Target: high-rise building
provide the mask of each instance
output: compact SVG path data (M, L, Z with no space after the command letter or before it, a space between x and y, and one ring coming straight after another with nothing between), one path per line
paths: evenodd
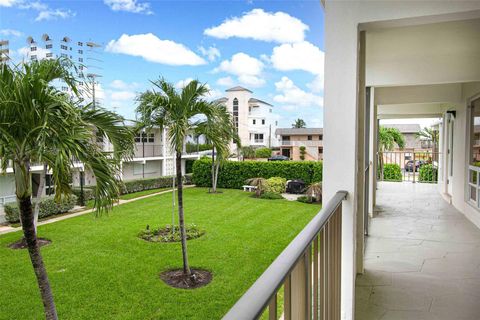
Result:
M102 63L101 56L101 52L97 49L101 48L101 45L90 41L76 41L67 36L58 39L54 39L47 34L43 34L43 36L38 40L30 36L27 39L27 51L24 58L31 61L46 59L55 59L62 58L69 59L73 64L74 69L73 71L79 80L78 87L79 93L86 102L100 103L97 93L99 84L98 78L100 78L99 70L101 70L100 64ZM74 94L68 86L63 81L59 81L53 84L60 90L73 96Z
M0 40L0 64L6 63L10 60L9 49L9 41L7 40Z

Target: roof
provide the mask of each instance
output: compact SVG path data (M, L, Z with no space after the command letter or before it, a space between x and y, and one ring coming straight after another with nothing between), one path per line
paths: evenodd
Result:
M234 86L236 87L233 87L229 89L225 90L228 92L235 91L247 91L251 93L253 93L252 91L243 87L239 86Z
M222 103L224 103L228 101L228 98L224 97L220 98L219 98L215 100L215 102Z
M323 134L323 128L277 128L275 134L278 135L310 135Z
M398 129L401 133L416 133L420 131L421 131L421 126L418 124L385 124L387 125L382 125L383 127L390 128L394 128Z
M251 98L247 101L250 103L260 103L265 104L269 106L273 106L272 107L274 106L262 100L254 98Z

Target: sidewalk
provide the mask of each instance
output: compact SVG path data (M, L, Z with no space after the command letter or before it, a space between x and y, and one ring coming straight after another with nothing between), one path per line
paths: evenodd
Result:
M93 212L95 209L80 210L82 211L75 212L58 217L39 222L38 224L39 226L56 222L72 218L78 216ZM127 200L120 200L113 206L116 206L128 203L162 194L169 193L173 190L165 190L157 193L146 195L131 199ZM20 231L22 227L0 226L0 235L18 231ZM189 188L196 187L193 185L184 186L184 189ZM0 215L0 219L2 218Z

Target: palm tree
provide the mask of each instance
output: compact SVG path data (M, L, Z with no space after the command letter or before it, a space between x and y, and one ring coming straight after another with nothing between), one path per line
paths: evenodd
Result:
M381 179L383 179L383 152L387 151L391 151L397 146L402 150L405 146L405 139L402 133L396 128L388 128L380 125L378 135L379 167L381 175Z
M292 128L306 128L306 122L302 119L298 118L300 119L296 119L294 123L292 124Z
M415 134L416 138L423 138L427 140L432 142L432 159L433 161L437 161L437 145L439 141L439 131L434 129L430 127L424 127L424 128Z
M226 106L218 104L216 107L218 108L216 115L199 124L195 130L198 135L203 135L206 141L212 145L212 168L211 172L212 178L212 193L217 193L217 185L219 169L222 164L227 160L230 154L229 144L232 140L241 149L241 142L237 132L235 126L231 113L227 111Z
M267 180L265 178L259 177L255 177L257 178L252 178L247 180L246 183L249 185L257 187L255 193L256 197L260 197L261 195L265 190L267 184Z
M202 84L195 80L191 81L178 92L174 85L162 78L152 82L154 89L146 91L138 96L139 105L136 110L140 117L141 126L145 127L158 126L162 132L165 127L169 143L176 154L176 170L179 224L180 228L182 249L183 265L183 273L186 281L190 283L195 283L195 275L192 274L188 260L185 225L183 199L183 186L181 165L183 148L187 135L193 133L197 127L203 125L203 123L218 116L219 109L217 103L213 102L209 102L204 99L209 90L206 84Z
M119 189L116 178L120 168L120 159L132 151L133 134L123 124L123 119L115 114L99 108L93 109L90 105L82 106L49 84L54 80L61 79L77 94L76 82L69 72L71 65L67 60L43 60L38 62L11 67L5 64L0 67L0 162L3 173L11 163L14 168L16 195L24 237L26 241L31 262L35 273L47 319L58 319L55 304L47 273L39 247L34 222L34 214L32 206L32 177L30 168L33 163L45 163L52 172L57 200L71 194L70 180L72 172L74 158L78 159L95 174L97 183L95 205L98 213L111 207L118 197ZM114 152L107 154L96 143L97 132L109 139L114 147Z
M306 191L306 195L310 199L308 200L312 202L314 198L316 202L321 202L322 200L322 182L317 182L310 184Z

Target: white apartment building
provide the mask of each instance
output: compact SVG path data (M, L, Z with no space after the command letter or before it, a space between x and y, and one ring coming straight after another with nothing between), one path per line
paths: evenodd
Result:
M273 105L252 96L253 92L250 90L240 86L237 86L226 90L226 96L218 100L226 105L228 110L232 113L239 136L241 140L242 146L265 147L273 147L278 146L278 141L275 132L278 124L274 116L273 109ZM231 148L234 153L237 148L233 143Z

